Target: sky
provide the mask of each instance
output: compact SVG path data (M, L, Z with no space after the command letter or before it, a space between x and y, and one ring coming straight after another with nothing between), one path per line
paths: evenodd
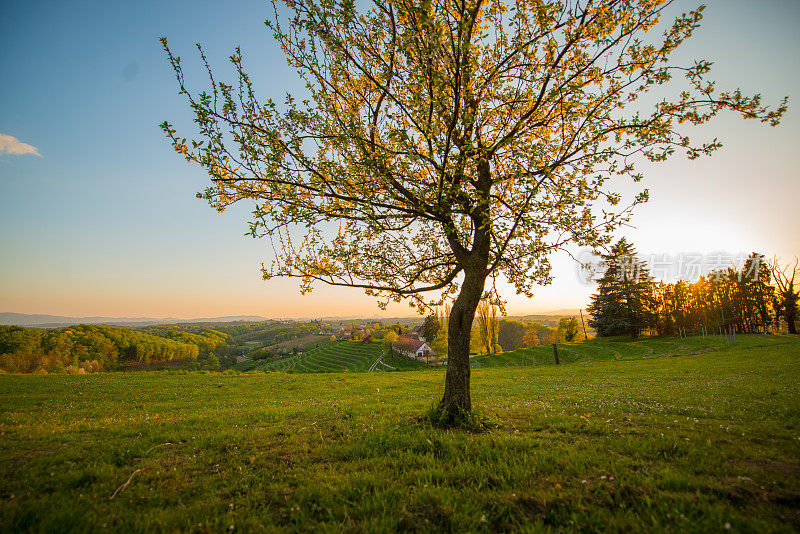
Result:
M61 2L4 2L0 10L0 311L78 316L207 317L229 315L259 315L270 317L367 316L406 316L414 312L402 303L380 312L374 300L355 289L321 287L302 297L294 280L261 280L260 265L272 260L268 243L245 236L250 206L243 204L220 214L194 195L208 185L207 175L175 154L158 126L166 118L188 134L191 119L158 40L163 35L185 63L197 62L193 43L202 42L216 70L225 72L227 56L240 44L261 97L278 98L301 87L265 28L269 5L261 1ZM789 111L777 129L728 115L692 132L707 139L719 138L725 146L712 157L691 161L677 157L664 164L644 167L651 202L637 210L625 235L644 254L671 261L683 254L718 261L754 251L786 258L800 255L800 226L797 205L800 194L800 31L800 2L793 0L710 0L701 30L682 49L679 59L705 58L714 62L712 76L721 88L741 88L746 94L760 92L769 104L789 95ZM566 253L553 256L554 284L536 289L533 300L515 295L509 287L504 292L511 315L584 307L595 287L582 281L577 265ZM671 12L687 11L697 4L679 0Z

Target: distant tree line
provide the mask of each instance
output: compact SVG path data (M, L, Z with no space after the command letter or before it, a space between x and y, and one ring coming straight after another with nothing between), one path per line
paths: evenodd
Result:
M235 335L235 340L237 344L243 344L247 342L257 341L265 345L270 345L283 342L301 337L316 332L319 326L309 323L287 323L275 322L276 323L267 324L260 328L254 329ZM239 331L244 329L240 326L234 330Z
M473 325L469 352L481 354L492 354L511 351L521 348L556 342L565 340L559 338L559 330L538 323L499 318L499 309L486 299L479 304L475 321ZM429 343L438 359L446 359L448 348L449 309L446 307L434 314L428 316L423 324L422 331Z
M194 360L204 351L220 346L219 332L202 334L188 334L184 332L177 332L169 337L162 337L131 329L97 325L78 325L59 329L43 329L12 326L0 326L0 371L25 373L34 372L88 372L115 369L126 364L145 364L178 360Z
M793 268L781 267L777 261L767 262L762 254L752 253L741 266L715 270L693 282L686 280L669 283L653 280L646 263L637 258L634 246L621 238L602 259L606 270L598 282L598 292L591 297L589 325L601 336L675 335L717 331L721 328L735 328L738 332L751 333L763 332L768 325L785 321L789 333L796 333L798 295L794 281L797 271L797 263Z

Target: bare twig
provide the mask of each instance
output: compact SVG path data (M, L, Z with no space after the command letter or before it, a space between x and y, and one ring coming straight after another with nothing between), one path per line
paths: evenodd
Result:
M140 469L136 469L136 470L132 472L130 476L125 483L118 487L110 497L109 500L112 500L127 487L133 478L135 474L136 474L142 470Z

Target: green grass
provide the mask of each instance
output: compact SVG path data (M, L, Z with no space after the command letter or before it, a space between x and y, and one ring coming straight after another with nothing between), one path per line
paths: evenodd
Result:
M626 531L719 532L792 532L800 526L800 344L788 337L741 336L736 348L704 352L702 343L653 357L657 346L649 342L625 343L621 359L588 343L575 349L594 362L474 369L472 399L495 428L483 433L441 430L419 420L442 394L444 368L408 373L187 373L112 373L92 375L0 375L0 531L227 531L232 524L235 531Z
M401 371L418 370L428 368L428 366L423 362L418 361L396 353L385 354L384 355L381 361L386 365L382 366L376 366L376 370L390 371L393 370Z
M679 338L647 338L636 341L625 338L604 338L572 343L558 343L559 358L561 363L569 363L637 359L720 350L732 348L752 348L768 346L787 341L787 337L770 335L739 335L735 346L730 344L718 336ZM471 358L472 368L538 365L555 365L552 345L546 345L512 351L495 355L484 355Z

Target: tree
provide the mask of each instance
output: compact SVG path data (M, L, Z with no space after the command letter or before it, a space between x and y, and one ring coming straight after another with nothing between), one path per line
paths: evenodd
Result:
M775 288L771 286L771 270L763 255L753 251L748 257L738 272L735 268L729 269L729 278L734 284L735 307L734 316L739 330L745 332L754 332L766 327L771 322L770 307L774 299Z
M290 63L306 83L305 95L287 95L283 103L259 100L239 47L230 57L235 75L229 84L214 75L201 45L198 50L209 75L207 91L189 90L180 58L161 40L180 87L193 112L199 135L187 142L168 121L161 124L177 153L207 170L212 183L200 196L221 212L241 199L254 202L250 235L270 239L276 256L262 276L298 277L303 294L316 282L362 289L382 304L407 299L422 312L454 297L448 331L449 359L440 409L453 417L471 409L469 351L471 325L488 280L508 279L518 292L531 297L533 285L551 282L549 254L571 243L595 247L609 243L611 233L627 221L632 207L648 199L646 189L625 203L612 186L614 177L642 178L634 166L634 156L659 162L680 150L692 158L713 152L720 143L691 141L685 126L704 123L725 109L775 125L786 111L786 99L774 110L738 91L718 92L708 78L711 63L702 60L685 66L670 63L670 56L699 25L703 8L679 16L661 35L659 20L669 0L519 2L430 0L421 4L389 0L366 5L345 0L287 0L267 23ZM660 93L652 105L639 100L654 88Z
M644 330L655 325L654 285L646 264L638 259L634 246L622 238L611 249L610 253L603 256L603 264L606 269L602 277L598 282L598 292L591 296L591 303L587 309L591 315L589 325L596 330L599 336L628 335L635 338ZM561 320L558 331L561 332ZM577 331L577 320L574 329Z
M790 265L781 266L777 258L774 258L769 265L778 294L777 307L787 323L788 333L793 334L797 334L796 324L798 319L798 302L800 299L800 289L795 281L800 270L800 259L795 258L794 264Z
M428 342L432 342L435 338L441 327L439 320L435 314L429 314L426 318L422 326L422 334Z
M394 330L390 330L386 332L383 338L383 343L387 353L390 354L392 353L394 343L398 340L399 336Z
M680 280L671 284L661 282L653 285L653 303L656 316L654 325L658 335L672 335L679 333L699 332L703 327L714 330L720 327L734 327L741 333L763 332L771 317L770 313L775 301L775 288L770 285L771 273L763 255L755 252L747 257L742 266L715 270L696 281Z
M431 348L435 355L438 360L448 360L448 338L446 330L442 329L437 334L430 344Z
M437 313L440 328L437 334L430 344L431 347L438 360L447 360L448 356L448 324L450 311L448 306L445 306L443 310L438 310Z
M201 362L201 370L210 370L215 371L220 370L221 366L220 360L213 352L208 354L207 358Z
M558 327L557 329L559 341L571 342L576 340L579 333L579 325L576 317L563 317L559 319Z
M480 303L477 309L477 345L488 354L496 354L498 345L498 331L497 308L495 304L484 298Z
M530 347L537 346L541 344L535 328L531 327L526 330L525 333L523 342L525 347Z
M526 327L523 323L516 321L504 320L500 320L498 328L498 342L502 350L507 352L515 350L523 346L523 339L526 331Z

